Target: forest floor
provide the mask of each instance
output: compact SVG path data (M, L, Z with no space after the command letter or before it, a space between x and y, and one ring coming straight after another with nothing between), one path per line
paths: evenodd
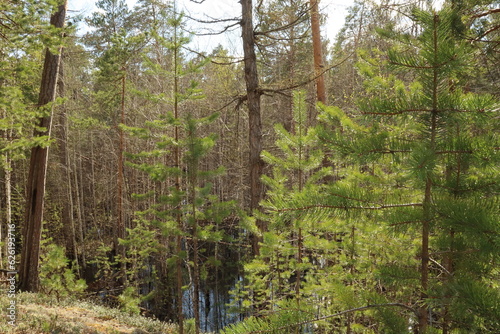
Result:
M0 304L2 315L0 319L0 333L11 334L9 333L38 334L44 333L57 334L146 334L150 333L173 334L177 333L175 325L136 315L131 315L120 310L101 306L90 302L65 299L60 301L40 294L18 293L15 299L15 311L11 312L8 308L11 304L11 299L5 294L0 295ZM13 316L9 317L12 312L15 316L15 320L12 320Z

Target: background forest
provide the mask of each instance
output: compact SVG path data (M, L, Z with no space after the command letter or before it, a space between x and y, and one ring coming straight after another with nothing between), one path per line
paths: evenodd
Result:
M241 0L241 14L234 18L197 18L182 14L176 1L138 0L132 9L122 0L98 0L98 10L86 17L67 11L64 1L1 1L0 6L0 242L0 268L11 271L15 266L19 290L80 298L177 323L179 333L499 333L500 324L499 124L500 70L500 1L450 0L437 7L430 1L355 0L344 26L334 41L323 40L321 32L327 14L316 0ZM241 28L241 54L216 45L209 53L192 50L190 27L202 26L215 35Z

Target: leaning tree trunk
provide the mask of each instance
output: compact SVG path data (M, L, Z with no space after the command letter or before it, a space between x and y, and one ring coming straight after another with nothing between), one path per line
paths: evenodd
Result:
M261 179L263 167L263 162L261 158L262 144L262 131L261 114L259 84L255 48L252 8L252 0L241 0L242 10L242 18L241 22L244 57L244 68L249 116L249 158L250 210L257 209L262 198L262 186ZM259 253L259 237L254 237L252 241L252 247L255 255ZM261 231L265 228L262 222L258 222L258 226Z
M34 146L31 152L30 165L27 188L27 195L25 217L25 223L23 231L23 245L21 254L20 273L20 290L36 292L39 286L39 276L38 272L40 244L42 226L46 173L47 167L48 147ZM48 48L46 51L38 103L38 108L43 108L48 104L55 100L58 74L60 63L62 47L60 47L58 54L52 54ZM67 4L65 0L59 7L57 12L52 15L50 22L55 28L60 28L64 27ZM37 130L34 135L39 137L44 136L50 136L52 119L52 110L48 115L39 119L39 126L41 130Z

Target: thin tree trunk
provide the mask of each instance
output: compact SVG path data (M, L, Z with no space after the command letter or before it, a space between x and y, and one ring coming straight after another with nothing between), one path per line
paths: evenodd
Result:
M425 189L423 204L423 216L421 249L421 290L420 301L422 306L419 309L419 333L425 333L428 326L429 317L428 312L428 308L425 302L428 296L429 270L429 248L430 222L432 218L432 186L433 184L431 175L427 175ZM432 107L430 125L430 149L435 152L435 144L437 131L438 85L438 67L441 66L437 58L438 52L438 38L437 33L439 16L435 14L434 18L433 35L434 53L433 88Z
M28 176L25 224L23 231L24 240L21 254L20 273L20 290L36 292L39 287L39 274L38 274L40 243L42 227L44 198L48 152L48 147L35 146L31 152L30 167ZM46 50L45 59L42 76L38 105L41 108L55 100L58 74L60 63L62 47L59 47L59 54L52 54L49 49ZM51 24L56 28L60 28L64 27L67 5L65 1L51 17ZM52 120L52 110L49 115L39 119L39 127L46 129L43 131L36 131L35 136L50 136Z
M5 152L4 170L5 176L5 218L7 228L12 224L12 197L11 192L12 188L11 179L12 174L11 167L11 160L8 152ZM3 251L0 246L0 263L3 263ZM3 241L2 226L0 226L0 241ZM8 254L7 251L8 244L9 243L5 242L5 254Z
M317 101L326 104L327 102L325 85L323 71L324 67L322 51L320 28L320 22L319 11L318 6L319 0L310 0L311 14L311 22L312 36L313 46L314 66L316 79Z
M69 154L67 148L68 134L67 111L64 107L60 109L59 124L58 140L60 165L61 166L62 186L59 188L60 192L59 198L62 203L62 221L66 244L66 251L70 259L75 261L79 270L81 270L78 261L78 255L75 227L73 216L73 200L69 160ZM64 69L64 55L62 55L63 58L59 67L58 90L59 96L65 96Z
M303 230L301 226L302 222L300 220L299 222L297 246L297 263L299 267L296 274L297 274L295 290L296 296L297 307L300 311L301 292L302 270L300 267L302 265L303 249ZM302 169L302 162L305 154L303 145L299 143L298 150L299 169L298 172L298 189L300 193L303 189L304 172ZM304 133L303 133L305 125L304 118L300 117L299 119L295 120L295 122L299 122L298 127L298 132L299 139L303 137ZM297 334L302 330L301 326L297 326L295 330ZM295 108L302 108L298 104Z
M289 77L288 85L291 87L295 85L295 77L296 73L295 69L296 61L296 39L295 26L293 23L297 20L295 13L292 11L288 21L288 25L290 25L290 38L288 42L289 49L288 56L288 61L290 72L285 74L290 76ZM284 121L284 128L289 132L293 131L294 126L293 103L293 95L289 99L289 113L286 117ZM290 8L293 8L293 1L291 0L290 3Z
M198 234L198 224L196 216L196 197L197 196L193 195L192 203L193 217L193 266L193 283L194 287L193 292L193 305L195 321L195 334L199 334L200 326L200 288L199 265L199 250L197 232ZM194 194L195 188L194 184L191 190Z
M183 239L182 235L183 229L182 219L180 210L181 202L176 209L176 217L177 225L179 230L176 239L176 253L177 257L176 266L176 277L177 311L177 317L179 329L179 334L184 334L183 296L182 289L183 284L182 275L182 260L181 256ZM173 48L174 54L173 58L174 64L174 90L173 94L174 102L174 116L177 120L179 116L178 95L179 86L178 63L178 48L177 45ZM174 151L175 167L180 169L180 150L178 145L175 145ZM181 180L178 172L175 181L175 187L177 192L180 193L181 187ZM179 140L179 128L176 124L174 128L174 139L177 144ZM177 26L174 26L174 43L178 43L177 36ZM176 3L174 0L174 15L176 15Z
M193 251L193 307L195 322L195 334L199 334L201 326L200 317L200 284L199 261L199 255L198 224L196 212L196 201L197 203L196 189L198 181L199 166L200 162L198 158L189 161L187 166L188 172L189 197L192 213L192 229ZM186 134L190 142L194 141L197 134L196 132L191 130ZM194 155L194 146L190 146L188 150Z
M422 224L421 251L421 286L420 301L422 304L419 309L419 333L424 333L428 324L428 308L424 301L428 298L427 292L428 288L429 264L429 245L430 223L429 221L431 217L430 211L432 188L432 181L428 176L426 183L423 206L424 214L424 219Z
M76 203L75 209L78 226L79 242L83 242L84 238L83 227L83 195L80 190L81 186L81 182L79 180L79 172L81 175L81 168L78 167L77 162L76 151L76 147L73 153L73 175L74 193L74 203ZM81 262L86 262L83 258ZM78 138L78 142L80 142L80 138ZM81 255L84 255L83 251ZM67 161L70 162L72 161Z
M449 253L445 256L444 263L444 267L447 271L447 275L445 279L446 283L445 284L449 283L452 277L454 270L454 248L455 230L450 227L449 234L450 241L449 246ZM460 189L462 170L462 156L459 152L457 155L457 169L456 182L454 194L454 198L459 199L458 192ZM448 304L445 304L443 311L443 315L442 334L449 334L450 330L450 309ZM457 126L457 137L461 136L460 135L460 128L461 127Z
M5 151L3 166L5 178L4 184L5 196L5 221L7 229L12 223L12 172L11 168L13 164L8 151ZM3 259L4 255L8 255L8 242L4 242L5 249L0 248L0 263L3 263ZM11 129L5 131L4 137L6 142L10 142L13 134L13 130L11 126ZM0 242L3 242L4 236L2 232L3 226L0 225ZM6 117L5 112L5 109L2 113L2 117ZM0 209L1 212L1 206Z
M119 133L119 146L118 151L117 174L117 229L115 237L115 248L117 253L121 258L120 271L121 269L121 277L120 281L123 283L127 282L125 260L126 256L125 251L125 247L119 244L119 239L125 239L125 224L124 219L123 196L124 174L123 176L124 165L123 161L124 149L124 132L117 124L117 129ZM126 76L124 72L121 81L121 90L120 123L125 124L125 104L126 82Z
M254 210L259 208L259 204L262 198L262 184L261 179L263 168L263 162L261 158L262 144L262 129L259 84L257 68L257 61L255 51L255 46L253 20L253 12L252 0L241 0L242 10L242 18L241 22L244 58L244 68L249 116L249 155L250 201L250 210ZM259 244L260 238L254 236L252 240L252 246L254 254L259 254ZM257 221L258 227L262 232L265 229L262 221Z

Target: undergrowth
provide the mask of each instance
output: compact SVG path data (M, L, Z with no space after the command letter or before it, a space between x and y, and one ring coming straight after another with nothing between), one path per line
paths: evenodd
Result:
M16 309L15 327L9 321L7 308L12 303L7 294L0 295L0 306L2 314L0 319L0 333L9 334L13 333L34 334L48 333L53 334L96 334L100 333L119 334L157 334L176 334L178 326L138 315L133 315L119 310L98 305L90 302L66 298L57 298L40 294L28 293L23 292L16 295L15 301Z

